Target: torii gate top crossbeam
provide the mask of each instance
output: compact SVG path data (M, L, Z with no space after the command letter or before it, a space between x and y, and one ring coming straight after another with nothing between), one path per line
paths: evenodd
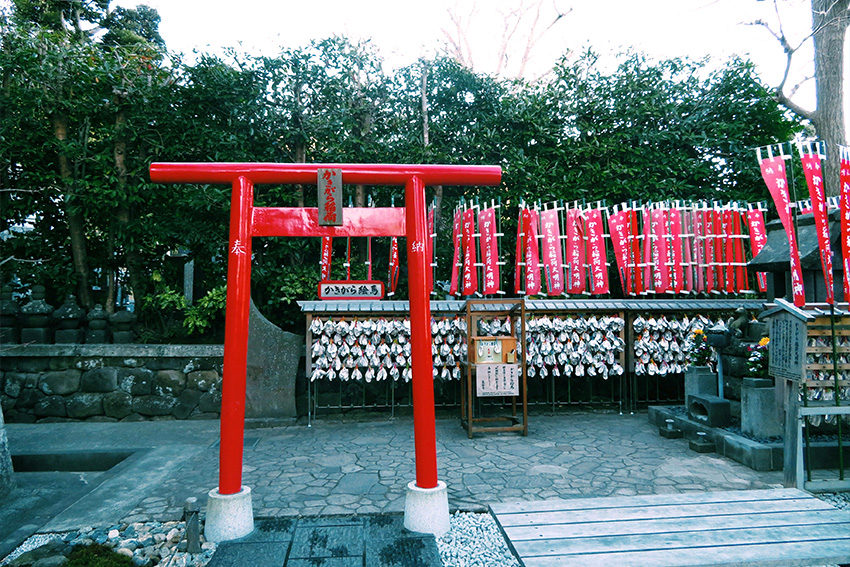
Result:
M343 179L345 184L403 185L416 176L425 186L442 185L469 186L474 185L493 186L501 181L501 168L497 166L469 166L418 164L316 164L286 163L153 163L150 167L151 181L162 183L207 183L230 184L238 177L244 176L256 184L308 184L317 182L317 170L321 168L338 168L342 170Z

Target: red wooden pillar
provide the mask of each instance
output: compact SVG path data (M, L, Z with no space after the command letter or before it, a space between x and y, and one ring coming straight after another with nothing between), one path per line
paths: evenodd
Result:
M419 488L434 488L438 485L436 450L435 416L433 378L433 361L431 356L430 301L426 278L428 259L426 253L426 243L429 236L427 228L424 184L420 177L414 176L405 183L406 227L407 234L409 293L412 358L412 382L415 452L416 484Z
M252 243L251 238L251 225L253 214L253 184L246 176L240 176L233 180L231 203L225 332L225 342L223 368L220 446L219 493L224 495L238 493L241 488L244 439L244 427L250 297Z

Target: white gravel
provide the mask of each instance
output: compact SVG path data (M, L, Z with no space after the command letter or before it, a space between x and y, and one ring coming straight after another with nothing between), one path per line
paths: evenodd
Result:
M62 534L48 533L46 534L37 534L30 537L7 556L0 561L0 567L4 566L21 555L27 552L42 546L56 539L62 539Z
M451 518L451 527L449 532L436 540L443 567L518 567L521 565L508 548L506 542L493 517L487 513L480 513L456 512Z

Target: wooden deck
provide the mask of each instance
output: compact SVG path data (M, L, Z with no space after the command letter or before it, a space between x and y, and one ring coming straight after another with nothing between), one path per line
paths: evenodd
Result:
M490 507L513 549L526 567L583 566L674 566L793 565L802 566L850 563L850 511L839 510L805 492L795 489L778 489L565 500L494 504Z

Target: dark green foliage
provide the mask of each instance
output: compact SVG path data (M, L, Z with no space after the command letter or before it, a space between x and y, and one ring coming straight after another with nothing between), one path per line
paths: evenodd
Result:
M616 70L603 72L592 52L561 61L547 78L535 83L500 80L474 73L449 59L438 58L389 73L371 44L332 37L270 57L254 57L232 51L222 56L201 54L191 63L166 54L157 30L159 14L145 7L107 11L108 1L15 0L13 14L3 16L0 56L0 233L9 229L2 260L15 257L3 266L5 279L14 273L25 286L42 283L51 298L60 298L76 287L68 225L70 212L82 217L90 282L99 288L93 300L106 301L111 274L132 289L145 340L192 340L220 332L226 270L230 192L227 186L152 184L147 172L151 161L227 161L345 163L428 163L495 164L503 167L503 184L497 188L443 188L437 224L437 281L450 275L452 209L462 200L501 200L503 284L512 280L512 247L519 201L608 201L707 198L754 201L768 197L750 148L789 139L800 126L770 96L747 61L733 59L719 65L683 60L650 61L637 54L624 54ZM299 330L303 322L295 300L316 298L320 239L253 239L252 297L261 311L287 330ZM257 186L254 199L258 206L316 206L316 186ZM403 205L402 188L368 187L362 190L346 185L345 192L354 201L368 195L377 206ZM197 308L179 304L184 260L195 260ZM386 281L390 239L372 239L373 278ZM366 278L365 238L352 242L353 278ZM332 279L344 279L345 239L335 240ZM429 145L424 144L421 89L423 72L427 73ZM405 246L402 239L398 300L406 298ZM59 140L53 127L57 116L67 118L67 139ZM69 163L70 176L60 176L61 159Z
M116 553L106 546L95 544L91 545L74 547L68 556L68 560L65 567L129 567L133 565L132 560L128 557Z

